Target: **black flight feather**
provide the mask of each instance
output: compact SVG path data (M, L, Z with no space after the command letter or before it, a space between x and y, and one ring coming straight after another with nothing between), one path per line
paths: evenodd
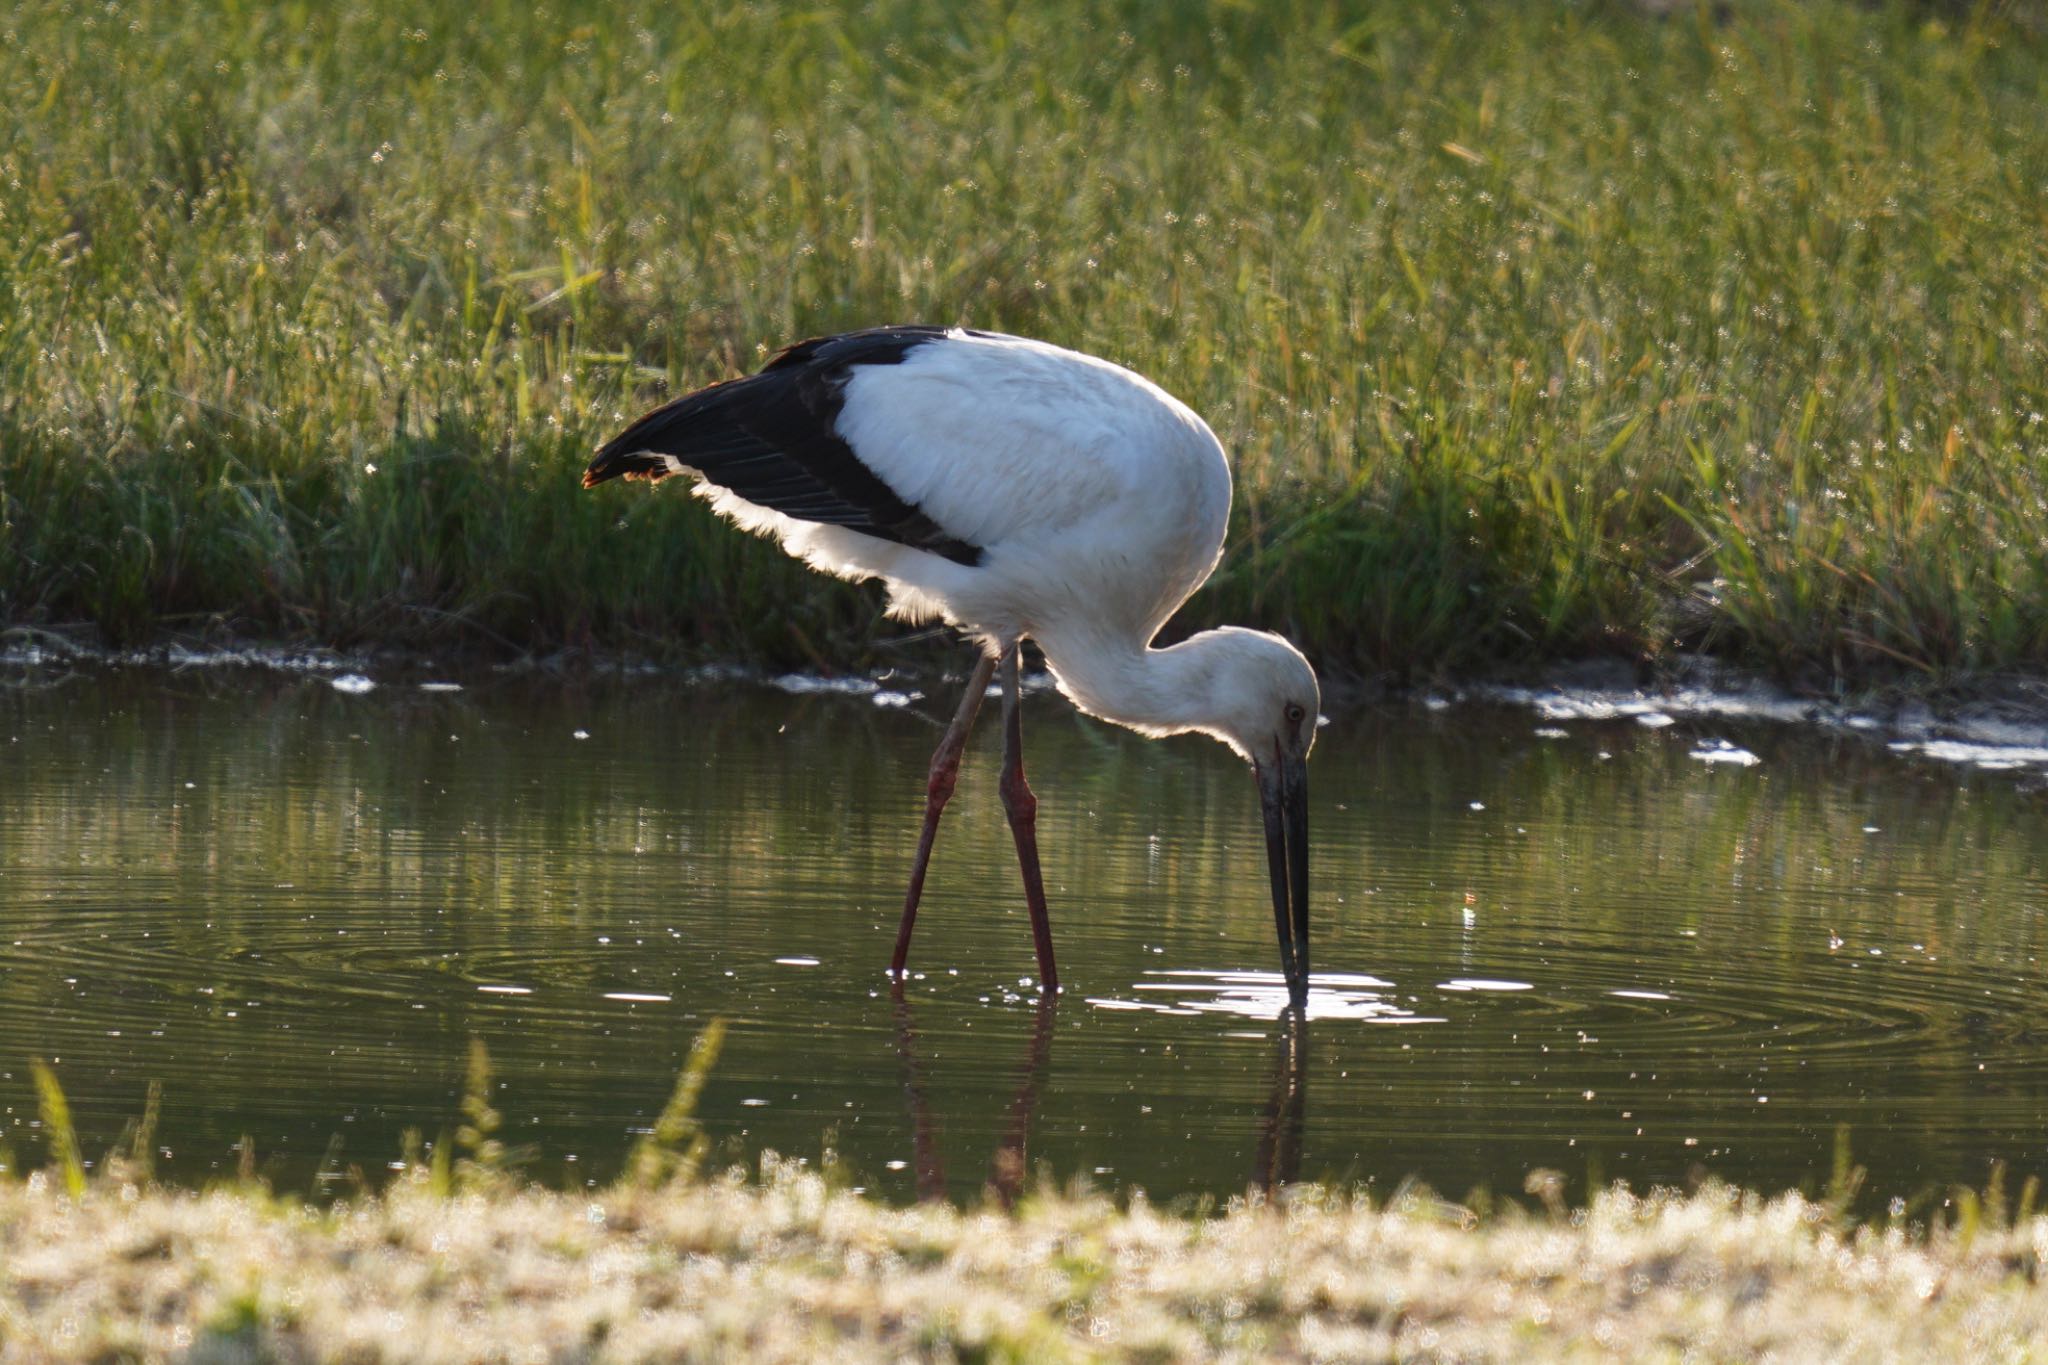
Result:
M835 525L930 552L969 566L979 563L983 550L948 534L865 465L836 430L847 381L856 366L898 364L915 348L946 336L945 327L912 325L880 328L803 341L781 351L756 374L697 390L645 415L598 451L582 477L586 488L616 477L656 480L674 471L664 456L746 500L799 520Z

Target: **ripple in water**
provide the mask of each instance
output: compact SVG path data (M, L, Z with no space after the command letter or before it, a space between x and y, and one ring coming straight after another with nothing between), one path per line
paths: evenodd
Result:
M1566 737L1466 708L1336 717L1317 746L1316 955L1306 1020L1284 1018L1257 811L1240 768L1210 746L1144 743L1033 697L1033 766L1060 959L1074 996L1040 1012L1007 829L980 749L948 814L913 954L914 1027L884 978L940 700L876 708L873 689L596 688L569 696L471 680L458 693L393 684L343 694L321 674L261 684L242 675L95 681L1 694L0 1031L59 1069L90 1150L106 1150L160 1080L167 1177L202 1181L233 1167L245 1131L280 1189L309 1187L328 1150L370 1172L456 1115L469 1039L489 1044L508 1140L537 1153L533 1174L559 1184L606 1178L665 1105L694 1036L715 1015L732 1025L699 1109L724 1159L834 1149L883 1195L977 1194L991 1173L1087 1174L1165 1195L1227 1193L1289 1174L1515 1191L1530 1167L1677 1184L1706 1173L1765 1187L1826 1178L1840 1125L1876 1193L1983 1182L1991 1161L2046 1175L2038 1097L2047 1092L2048 825L2040 801L1994 775L1917 772L1883 749L1685 709L1657 729L1629 714L1572 716ZM0 1139L39 1154L24 1068L0 1067ZM1694 754L1754 754L1750 774Z

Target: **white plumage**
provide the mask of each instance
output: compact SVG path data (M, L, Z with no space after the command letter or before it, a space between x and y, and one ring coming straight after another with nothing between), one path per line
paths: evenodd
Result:
M1173 647L1152 649L1151 639L1213 569L1223 549L1231 481L1222 445L1198 415L1153 383L1118 365L1040 342L957 329L910 327L855 333L792 346L755 376L692 393L647 416L597 454L584 483L689 472L717 510L829 574L886 582L895 616L944 620L975 637L984 661L932 768L925 831L898 945L900 970L931 841L978 698L998 660L1005 666L1007 730L1004 788L1039 936L1041 980L1056 982L1037 871L1031 801L1015 731L1015 650L1023 638L1036 640L1062 691L1086 712L1154 736L1199 730L1232 746L1260 775L1282 957L1298 1001L1307 982L1305 775L1320 700L1313 670L1280 636L1232 627L1200 633Z

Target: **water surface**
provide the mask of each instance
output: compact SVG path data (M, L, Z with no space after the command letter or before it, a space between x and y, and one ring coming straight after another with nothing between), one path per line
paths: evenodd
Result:
M1511 708L1392 706L1336 714L1312 760L1317 986L1306 1025L1283 1020L1254 787L1243 768L1212 741L1150 742L1080 718L1050 693L1027 702L1027 745L1066 995L1051 1011L1036 1006L1030 936L994 779L996 726L985 723L943 831L903 995L884 979L931 749L954 698L647 680L581 686L473 677L458 691L394 682L344 692L327 678L134 671L20 674L0 698L0 1115L16 1153L40 1159L27 1058L51 1060L96 1158L162 1082L161 1171L194 1182L233 1168L244 1135L272 1180L306 1190L354 1165L374 1182L415 1128L430 1142L455 1124L468 1038L488 1043L507 1138L550 1183L606 1179L662 1106L699 1027L719 1015L732 1027L700 1111L728 1157L837 1151L856 1182L893 1198L1011 1186L1037 1171L1166 1197L1220 1195L1292 1175L1518 1192L1529 1170L1678 1184L1709 1174L1768 1188L1824 1180L1841 1125L1880 1197L1983 1183L1992 1162L2048 1173L2043 802L2010 773L1963 774L1855 737L1722 719L1556 721Z

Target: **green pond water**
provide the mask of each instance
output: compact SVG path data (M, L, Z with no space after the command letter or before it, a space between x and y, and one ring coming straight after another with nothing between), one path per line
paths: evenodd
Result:
M954 697L786 691L756 682L465 680L459 691L388 680L352 694L320 675L43 668L10 673L0 707L0 1138L29 1166L44 1159L28 1059L47 1058L68 1092L88 1157L101 1157L160 1081L159 1173L194 1183L234 1170L242 1137L280 1188L329 1189L354 1166L374 1185L415 1128L430 1142L456 1124L469 1038L489 1045L506 1138L550 1184L606 1180L664 1104L695 1034L716 1015L731 1029L699 1109L725 1160L837 1151L854 1182L895 1200L1049 1176L1170 1197L1228 1194L1293 1176L1520 1193L1527 1173L1682 1184L1708 1174L1766 1188L1824 1183L1841 1127L1879 1199L2048 1170L2048 809L2022 774L1958 771L1854 734L1725 719L1563 721L1508 707L1395 705L1335 712L1311 761L1317 983L1306 1022L1284 1018L1255 789L1240 763L1209 740L1150 741L1082 719L1050 692L1027 700L1026 738L1065 996L1038 1006L1029 928L995 784L996 728L988 712L942 832L903 994L884 975L922 802L924 765ZM1745 748L1757 763L1706 762L1719 741Z

